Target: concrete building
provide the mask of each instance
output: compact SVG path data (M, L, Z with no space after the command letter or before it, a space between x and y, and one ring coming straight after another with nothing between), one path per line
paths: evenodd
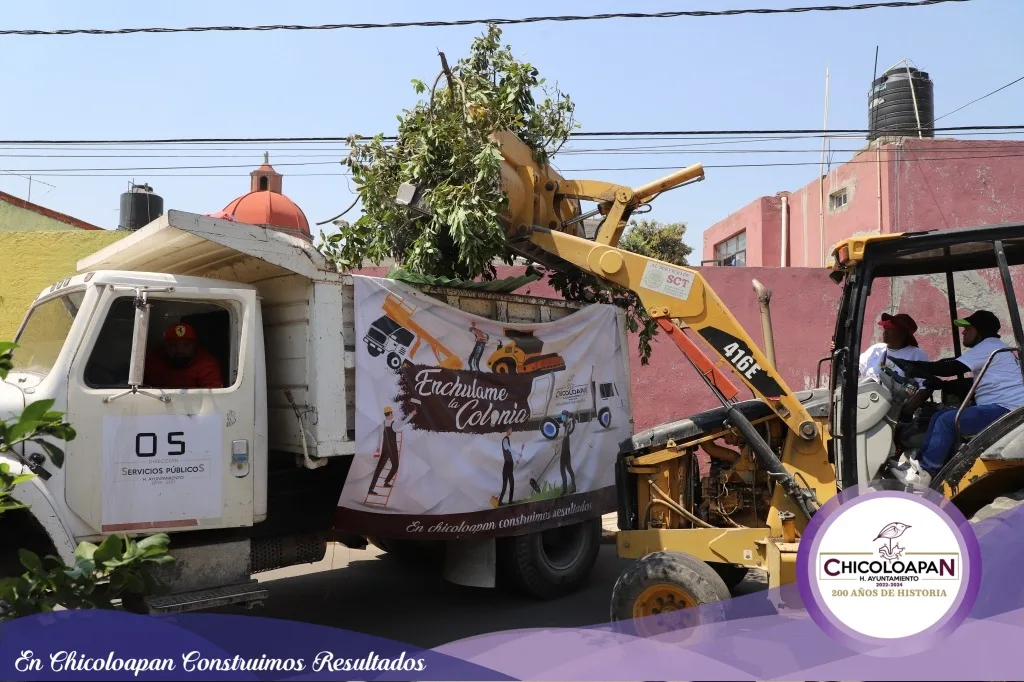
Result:
M882 138L871 143L850 160L796 191L761 197L708 228L703 235L703 261L716 265L767 267L823 267L833 244L842 239L861 234L883 234L1024 221L1024 196L1020 178L1024 177L1024 141L901 138Z

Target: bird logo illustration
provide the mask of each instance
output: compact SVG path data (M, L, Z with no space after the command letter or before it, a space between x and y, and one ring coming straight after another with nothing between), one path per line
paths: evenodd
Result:
M879 554L884 558L888 560L893 560L897 559L902 555L904 548L900 547L898 543L894 549L892 545L893 540L900 538L910 525L900 522L893 522L886 525L879 533L873 541L883 539L888 541L888 545L884 545L879 548Z

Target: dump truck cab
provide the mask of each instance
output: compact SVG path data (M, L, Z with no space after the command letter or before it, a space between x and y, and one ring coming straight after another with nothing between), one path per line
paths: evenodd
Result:
M924 287L914 299L921 308L944 303L952 351L931 348L930 360L959 356L963 351L959 329L953 322L979 307L989 307L997 316L1010 321L1010 328L1002 327L1000 333L1008 348L1000 350L1018 357L1024 341L1014 275L1013 267L1024 263L1024 225L1014 224L854 238L836 244L830 264L833 279L844 286L830 356L822 361L831 361L830 459L834 460L839 490L880 478L891 478L889 468L900 453L920 447L932 414L945 407L957 407L957 437L952 454L929 486L947 496L969 517L996 498L1024 487L1024 408L1013 410L975 434L961 432L959 418L964 406L972 404L975 387L992 362L975 375L933 390L939 377L904 376L884 366L878 379L860 377L859 361L876 320L870 313L873 292L883 291L885 298L909 286ZM920 391L929 391L911 416L901 408ZM930 338L930 346L941 344L939 339ZM888 310L915 314L914 310Z

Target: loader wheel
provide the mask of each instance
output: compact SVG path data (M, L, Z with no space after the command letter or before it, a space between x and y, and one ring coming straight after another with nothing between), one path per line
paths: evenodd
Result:
M394 353L390 353L387 357L387 363L390 368L397 370L401 367L402 362L400 356Z
M602 528L601 518L596 518L583 522L519 536L498 538L498 554L499 570L504 581L522 594L540 600L552 600L576 591L585 584L598 558Z
M716 571L728 588L731 590L741 583L748 573L749 569L745 567L732 564L720 563L709 563L712 569Z
M598 420L602 427L606 428L606 429L610 427L611 419L611 412L609 408L604 407L599 410L598 415Z
M495 362L493 366L493 372L501 374L513 374L517 373L516 363L512 359L504 358Z
M979 509L969 520L970 525L976 524L989 518L996 515L1003 514L1024 504L1024 490L1020 490L995 498L992 502Z
M692 626L703 622L716 621L724 614L724 602L731 597L728 587L716 571L708 564L690 555L676 552L660 551L648 555L638 561L619 577L613 589L611 603L611 618L613 622L632 621L630 629L640 636L647 637Z

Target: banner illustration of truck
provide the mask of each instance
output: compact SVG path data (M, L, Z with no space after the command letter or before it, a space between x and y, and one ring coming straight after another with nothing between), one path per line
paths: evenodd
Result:
M355 276L356 338L363 342L356 347L356 450L339 503L339 522L355 532L371 513L376 529L387 520L392 537L451 537L450 527L485 535L518 532L544 521L556 525L599 514L614 489L614 463L619 441L631 435L632 415L628 397L628 351L615 307L595 304L554 321L529 324L489 320L467 313L401 283L385 279Z

